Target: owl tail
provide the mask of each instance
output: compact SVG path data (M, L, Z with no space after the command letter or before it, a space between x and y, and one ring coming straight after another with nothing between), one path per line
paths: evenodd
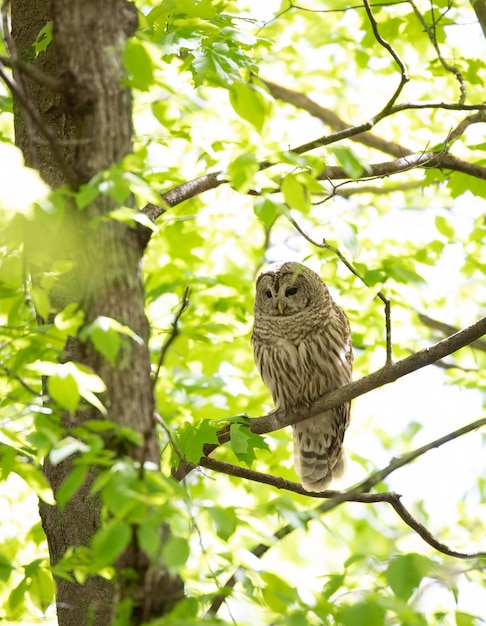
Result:
M294 464L296 472L300 477L302 486L309 492L320 492L327 488L331 481L344 473L345 465L345 458L339 437L327 415L320 415L300 422L293 427L294 450Z

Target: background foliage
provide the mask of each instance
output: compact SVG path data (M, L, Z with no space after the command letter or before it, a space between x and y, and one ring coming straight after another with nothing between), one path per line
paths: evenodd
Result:
M168 189L218 171L220 181L159 216L143 264L164 473L149 472L142 478L134 465L105 445L108 436L116 438L121 450L137 435L102 421L66 434L59 425L60 410L74 411L84 401L103 407L103 383L95 374L60 358L66 339L79 333L107 358L114 360L133 331L108 318L87 327L75 305L58 312L51 325L37 326L36 314L48 318L56 278L67 269L35 234L42 223L55 238L62 237L65 190L50 192L33 171L25 168L14 145L11 95L4 89L0 98L2 259L1 264L1 461L0 618L16 623L53 622L53 585L43 533L36 512L36 497L55 502L40 468L46 454L54 464L77 453L74 469L56 497L62 507L94 465L100 470L94 489L102 495L107 520L89 547L75 548L58 567L57 574L82 580L91 573L113 576L115 559L128 543L131 523L142 524L144 548L153 559L158 555L185 580L187 596L161 624L194 624L206 618L242 624L443 625L471 626L484 623L486 596L484 557L462 561L437 553L383 504L344 503L326 514L309 497L200 468L180 484L169 477L181 454L195 464L223 421L238 415L260 416L271 408L269 395L256 372L249 343L255 274L264 262L283 259L302 260L319 272L351 319L358 379L384 365L386 354L385 314L378 291L391 301L393 359L402 358L479 318L485 306L484 205L486 176L484 110L485 40L473 8L466 1L404 1L371 5L306 0L305 4L171 0L139 3L140 28L123 52L128 84L134 93L134 153L80 188L74 197L80 212L100 193L115 197L120 206L111 219L148 221L125 206L131 192L142 209L149 202L163 207ZM350 467L341 487L349 487L398 456L481 417L484 398L484 344L477 345L354 402L347 443ZM398 490L412 513L442 541L463 553L484 550L485 496L484 437L475 432L419 459L379 484L376 491ZM235 420L231 445L217 449L216 458L294 481L289 428L252 441ZM382 148L359 143L353 133L310 151L305 145L341 129L323 119L326 110L336 114L348 129L370 121ZM412 167L406 156L431 154L455 156L454 167L435 167L432 156L423 167ZM155 529L163 520L170 524L171 538L163 545ZM221 589L233 574L236 578L219 610ZM49 403L43 403L40 375L48 376ZM374 175L374 164L390 163L389 176ZM41 268L34 286L28 274L31 266ZM274 84L287 88L282 99Z

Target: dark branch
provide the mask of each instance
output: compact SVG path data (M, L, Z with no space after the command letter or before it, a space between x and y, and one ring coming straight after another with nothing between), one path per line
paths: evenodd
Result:
M337 247L333 246L323 239L321 243L317 242L311 238L288 213L287 218L301 236L314 246L323 249L329 250L335 254L351 273L355 276L367 287L369 287L364 277L342 253ZM392 364L392 349L391 326L391 311L390 300L384 295L382 291L377 291L376 296L384 303L385 321L386 355L386 364Z
M459 84L460 91L460 95L458 103L460 105L464 104L467 95L466 84L462 75L458 67L450 64L443 58L436 36L436 25L434 20L432 27L430 27L416 6L414 0L409 0L415 15L421 24L436 52L439 61L444 69L454 75ZM434 16L433 9L430 14Z
M400 95L405 85L409 80L406 67L398 54L390 44L383 38L379 32L378 25L375 19L368 0L362 0L375 37L381 46L385 48L392 57L399 68L401 74L399 83L395 91L389 101L378 115L377 118L380 119L387 115Z
M451 170L467 174L480 179L486 180L486 167L464 161L446 153L425 152L418 154L410 154L395 160L381 163L371 164L367 166L366 171L360 180L368 180L372 178L381 178L408 171L418 167ZM318 179L327 180L349 179L349 175L342 167L336 166L328 166L319 174Z
M263 434L281 429L340 405L382 386L391 383L404 376L433 363L469 345L486 333L486 316L475 323L435 344L397 362L387 365L383 368L363 378L328 393L310 405L297 407L292 413L285 413L281 410L275 409L266 415L255 418L249 418L248 425L251 431L257 434ZM182 480L195 468L194 464L181 461L178 467L173 469L173 477L178 480ZM218 431L219 445L227 443L230 439L230 430L228 426ZM206 444L203 449L204 456L208 456L219 446L214 444Z
M431 169L442 169L461 172L486 181L486 167L464 161L444 152L437 153L429 152L413 154L404 149L405 155L393 161L368 165L365 175L360 180L385 177L420 167ZM210 189L214 189L227 182L225 175L222 171L217 171L181 184L164 193L161 197L168 206L173 207ZM370 122L360 126L352 127L329 135L292 149L298 155L319 147L337 142L343 139L359 136L373 126ZM349 179L349 175L340 166L328 166L319 174L319 179L328 180ZM142 210L154 221L164 212L165 208L150 204ZM264 160L260 165L261 170L267 169L276 164ZM370 142L360 141L369 145Z
M282 411L274 410L267 415L257 418L250 419L250 431L260 434L277 430L340 405L381 386L391 383L404 376L433 363L481 338L486 332L486 317L483 317L472 325L446 338L435 344L397 362L389 365L359 380L328 393L308 407L300 407L291 414L286 414Z
M153 381L154 387L158 379L159 374L167 353L171 345L179 334L179 323L182 316L189 304L189 300L190 290L189 286L186 286L178 309L171 324L171 331L163 345L160 352L156 370L154 376Z
M63 89L62 82L54 77L47 74L31 64L11 57L0 56L0 62L3 66L18 70L33 80L51 90L57 92L62 92Z
M306 524L315 517L316 512L324 515L344 502L378 503L385 502L391 505L403 522L411 528L428 544L439 552L452 557L462 559L473 559L485 557L486 552L466 553L455 550L438 540L426 527L413 517L402 503L399 495L393 492L370 494L367 490L380 482L395 470L408 464L431 449L436 448L463 435L486 425L485 417L434 441L397 459L393 459L388 466L370 475L367 479L348 491L340 492L329 490L319 493L307 493L300 484L280 478L223 462L210 458L202 458L199 464L211 470L269 485L303 495L315 498L329 498L326 502L322 503L316 510L312 510L302 522ZM240 567L225 583L223 592L214 597L208 613L215 614L237 581L238 573L244 570ZM272 544L261 543L252 550L252 554L260 558L269 550ZM277 539L281 539L295 530L295 526L288 524L274 534Z
M77 175L67 162L62 151L56 135L52 130L45 125L40 115L22 89L13 78L9 77L3 68L3 65L0 61L0 77L11 92L17 99L31 122L46 139L64 177L68 185L73 189L77 189L79 184L79 180Z
M350 128L350 124L344 121L331 110L323 107L303 94L266 80L265 79L264 83L268 88L272 96L296 107L306 111L323 122L335 131L342 131ZM368 132L367 133L354 135L351 139L353 141L398 158L414 153L414 152L397 143L388 141L372 133Z
M418 313L419 320L426 326L429 328L440 331L444 335L450 335L459 331L458 328L450 324L434 319L427 315L422 313ZM469 347L473 348L480 351L486 352L486 340L479 339L474 341L469 344Z

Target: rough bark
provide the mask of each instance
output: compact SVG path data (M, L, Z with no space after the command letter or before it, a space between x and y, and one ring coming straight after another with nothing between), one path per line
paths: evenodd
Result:
M19 86L30 103L28 108L15 93L15 123L16 141L23 151L27 164L38 169L52 188L68 183L73 187L87 182L98 172L119 161L132 150L131 91L122 87L123 71L121 53L123 44L136 28L137 16L133 4L122 0L12 0L12 38L20 58L60 81L60 92L56 93L25 75L17 76ZM66 205L63 236L49 242L51 257L70 259L74 267L50 296L57 309L72 301L80 302L88 323L102 314L130 327L143 341L143 345L127 342L114 366L93 349L74 340L66 347L65 359L85 362L100 375L107 387L106 400L110 419L120 425L131 427L141 433L144 444L129 453L139 462L150 461L158 465L160 455L154 423L154 404L148 347L148 325L144 312L143 292L139 269L143 246L137 232L114 220L103 221L97 228L92 228L93 218L105 215L116 206L109 196L101 195L83 212ZM115 600L131 599L136 606L131 623L136 624L164 614L181 595L182 581L170 576L161 564L154 566L140 550L134 529L134 541L118 561L119 583L116 588L104 579L93 577L81 585L58 578L57 602L59 625L64 626L91 624L102 626L112 622ZM48 542L52 565L58 563L69 547L88 544L100 524L101 502L89 493L95 475L95 470L64 509L41 504L41 518ZM72 464L66 462L53 466L46 462L45 472L55 492L69 473ZM33 45L39 32L49 20L53 20L53 42L35 59ZM64 426L68 429L88 419L100 418L91 408L64 417ZM56 139L56 145L49 144L32 121L29 107L38 112L43 124ZM125 568L136 573L129 584L122 579Z

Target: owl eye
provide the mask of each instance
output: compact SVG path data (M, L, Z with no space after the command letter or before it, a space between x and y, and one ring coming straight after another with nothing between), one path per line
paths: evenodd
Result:
M297 287L291 287L286 289L285 294L286 297L295 295L297 293L298 289Z
M267 298L272 298L272 292L269 290L267 290L266 293Z

